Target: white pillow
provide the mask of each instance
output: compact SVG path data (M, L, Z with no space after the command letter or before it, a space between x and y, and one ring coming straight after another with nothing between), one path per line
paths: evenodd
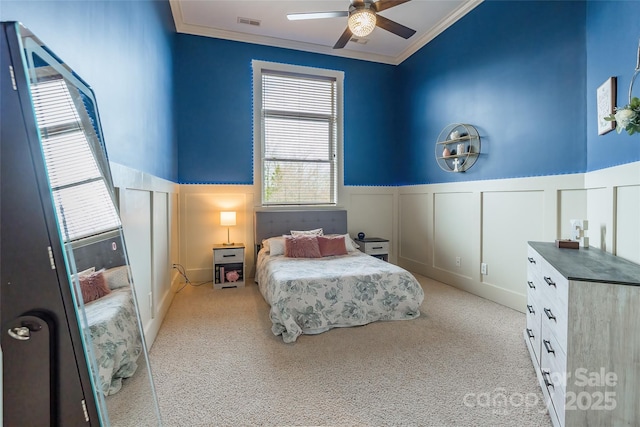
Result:
M279 236L263 240L262 243L263 247L269 252L271 256L280 255L284 255L285 243L285 239L283 236Z
M128 286L130 285L130 280L129 278L128 267L125 265L116 267L104 270L103 275L108 286L112 290Z
M307 230L303 231L295 230L291 230L290 232L292 236L311 235L323 235L323 228L317 228L319 229Z
M349 234L344 234L345 240L345 244L348 252L353 252L358 251L359 247L359 245L351 238Z

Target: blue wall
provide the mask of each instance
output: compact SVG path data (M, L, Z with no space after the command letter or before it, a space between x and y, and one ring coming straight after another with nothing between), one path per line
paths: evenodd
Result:
M395 67L387 65L251 44L179 34L176 41L175 64L176 119L179 145L179 183L253 184L253 130L252 59L339 70L345 72L344 147L345 183L349 185L394 185L398 170L393 169L399 144L396 134L397 119L395 115L397 104L395 90Z
M82 77L95 91L109 158L113 161L173 181L177 180L177 147L173 121L172 66L174 27L168 2L144 0L132 1L27 1L2 1L0 8L0 19L4 21L20 21Z
M617 76L617 106L623 106L629 103L628 93L632 75L636 66L640 36L640 1L598 1L587 3L587 83L586 87L587 105L587 151L588 155L587 170L591 171L640 160L640 133L630 136L624 131L619 135L615 130L599 137L595 118L597 117L595 96L597 88L610 77ZM638 76L634 85L633 95L640 98L640 76Z
M187 183L253 183L253 161L251 59L343 70L345 74L344 184L351 185L395 185L562 174L589 171L640 160L640 136L612 133L596 135L595 89L610 76L618 76L618 106L627 102L626 95L635 64L640 27L640 1L485 1L398 67L303 52L179 34L175 35L168 2L147 0L47 1L1 0L0 19L21 21L83 77L96 91L109 157L114 161L172 181ZM463 174L444 173L434 160L434 144L441 129L453 121L475 124L482 135L482 155L475 166ZM634 93L640 97L640 80Z
M561 174L585 171L587 159L585 141L586 103L584 92L586 78L585 27L585 4L581 2L521 2L487 1L480 5L399 66L405 86L401 103L409 122L402 137L407 144L404 156L409 165L399 181L404 184L414 184ZM434 144L441 130L450 123L468 123L477 127L481 137L482 153L475 165L463 174L448 173L439 168L434 157Z

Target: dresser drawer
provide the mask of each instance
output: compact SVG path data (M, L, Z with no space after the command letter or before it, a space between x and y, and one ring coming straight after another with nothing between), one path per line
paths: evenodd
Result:
M243 262L243 248L231 248L227 249L214 249L214 261L217 263L222 263Z
M558 307L567 307L568 303L568 288L569 286L568 279L563 276L549 264L544 259L540 262L542 263L539 273L539 278L544 295Z
M358 243L361 247L362 251L367 254L374 255L381 255L389 253L389 241L385 242L363 242L365 243L360 242Z
M535 272L539 272L542 264L543 259L532 247L528 246L527 256L528 264L527 262L528 271Z
M535 299L529 298L526 311L526 333L533 349L536 360L540 363L541 334L541 320L540 313L536 304Z
M562 390L563 394L566 392L566 384L567 380L566 376L567 362L567 357L565 351L558 342L555 336L542 328L541 333L541 347L540 351L541 355L541 368L550 372L551 374L551 380L553 383L555 388Z
M557 424L555 423L553 424L562 427L565 425L565 401L566 397L563 387L558 387L555 383L554 386L548 386L547 388L550 398L552 404L549 408L550 414L551 417L557 419ZM558 380L554 378L556 382L560 382ZM550 412L553 411L553 414Z
M543 300L539 305L541 320L541 327L543 336L550 334L554 336L560 347L566 353L567 343L567 334L568 322L566 308L562 309L548 300Z

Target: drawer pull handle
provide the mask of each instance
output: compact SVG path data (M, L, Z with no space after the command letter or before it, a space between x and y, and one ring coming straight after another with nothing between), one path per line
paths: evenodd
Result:
M534 289L535 289L535 286L533 282L531 281L526 282L528 283L529 288Z
M548 371L542 371L542 375L544 379L545 385L547 387L553 387L555 390L555 387L553 383L551 382L550 377L550 372Z
M222 256L225 258L230 257L234 257L237 255L233 254L226 254Z
M546 340L543 340L544 345L548 353L553 353L555 356L555 351L551 346L551 345L550 341Z
M545 275L544 279L549 286L553 286L557 288L556 283L552 281L550 277L546 277Z
M557 320L555 316L553 314L551 310L552 309L544 308L544 311L549 320Z
M528 337L534 339L532 338L536 338L535 337L532 330L528 328L526 329Z
M372 249L383 249L383 247L381 246L375 246L377 247L372 247Z
M530 257L528 257L528 261L533 264L536 264L536 262L534 258Z
M529 305L527 305L527 308L530 314L535 314L535 309L534 311L533 306Z

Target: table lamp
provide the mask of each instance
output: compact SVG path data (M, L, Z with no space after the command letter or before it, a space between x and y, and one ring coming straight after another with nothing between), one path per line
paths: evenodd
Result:
M220 211L220 225L228 227L228 241L222 244L228 246L234 245L234 243L230 242L229 231L229 227L236 226L236 211Z

